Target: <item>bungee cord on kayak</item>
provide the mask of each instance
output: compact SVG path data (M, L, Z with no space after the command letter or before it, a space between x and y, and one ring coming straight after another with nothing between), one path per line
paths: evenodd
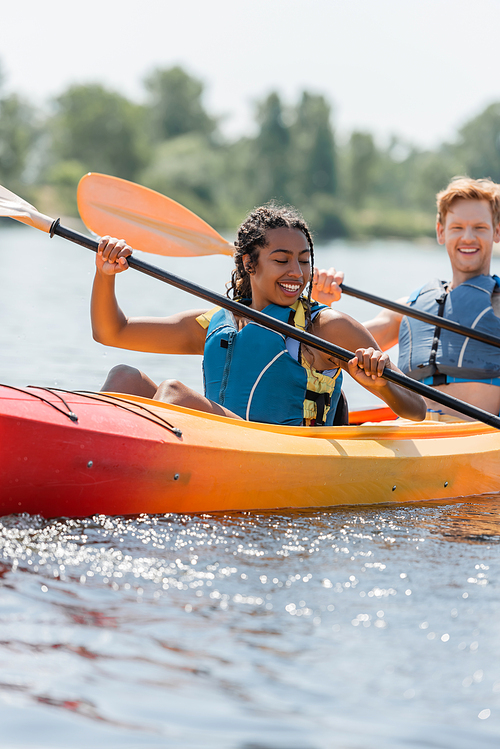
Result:
M64 405L68 411L65 411L53 403L42 396L38 395L37 393L29 392L25 389L1 383L0 387L8 388L29 395L50 406L60 413L67 417L74 422L78 422L78 417L71 409L64 399L56 393L54 393ZM48 392L52 392L50 388L28 385L27 388L34 388ZM69 391L61 391L65 393Z
M172 432L176 437L182 437L182 430L175 426L158 414L153 412L143 404L135 401L132 407L120 398L109 393L97 393L92 391L80 390L63 392L71 392L98 401L111 402L116 406L123 410L128 411L156 424L163 427ZM55 388L51 391L60 389ZM149 414L147 417L144 412Z
M27 385L26 388L30 388L30 391L23 388L13 386L8 384L0 383L0 387L7 388L25 394L27 394L50 406L74 422L78 423L78 415L74 412L60 393L71 395L77 394L96 401L111 402L117 407L123 410L128 411L169 430L178 437L182 437L182 431L158 414L154 413L143 404L135 402L133 406L128 405L120 398L111 394L98 393L90 391L78 390L74 391L53 387L47 387L35 385ZM37 393L32 392L33 389L44 391L54 395L63 403L67 410L65 411L52 402Z

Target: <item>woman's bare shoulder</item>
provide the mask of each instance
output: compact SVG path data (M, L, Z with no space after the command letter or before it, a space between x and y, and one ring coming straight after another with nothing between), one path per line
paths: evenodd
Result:
M372 336L361 323L345 313L332 309L325 309L320 312L314 320L311 332L315 335L351 351L361 347L367 347L372 346L377 348L375 341Z
M346 330L354 328L360 328L364 329L363 325L349 315L338 310L329 308L320 311L313 321L312 332L317 335L321 335L325 329L331 329Z

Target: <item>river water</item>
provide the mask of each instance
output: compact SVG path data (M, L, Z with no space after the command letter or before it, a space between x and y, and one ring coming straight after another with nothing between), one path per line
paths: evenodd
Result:
M344 508L328 511L189 516L95 517L83 520L48 520L24 515L0 518L0 746L4 749L29 749L178 747L184 749L477 749L500 746L500 545L499 497L411 506ZM5 220L0 228L1 291L0 318L1 382L16 385L38 384L73 389L98 389L111 365L123 361L140 367L158 381L170 375L200 389L200 360L106 350L91 340L87 310L94 260L91 252ZM348 285L397 299L435 275L447 278L447 257L437 246L392 241L363 244L337 242L317 249L318 265L344 268ZM199 304L180 292L130 270L119 279L119 297L126 313L160 315ZM149 261L222 292L232 263L228 258L175 259L148 257ZM374 307L345 298L339 308L362 320L374 314ZM375 404L359 386L345 382L351 407Z

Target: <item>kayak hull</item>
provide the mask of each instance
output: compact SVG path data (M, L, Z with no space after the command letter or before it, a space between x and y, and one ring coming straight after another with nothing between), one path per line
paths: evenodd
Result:
M59 392L35 388L17 389L0 386L0 511L2 515L24 512L48 517L82 517L96 514L121 515L268 510L414 502L495 493L500 490L500 431L476 422L414 424L397 421L342 427L281 427L229 419L139 398ZM71 410L77 417L73 422L68 414Z

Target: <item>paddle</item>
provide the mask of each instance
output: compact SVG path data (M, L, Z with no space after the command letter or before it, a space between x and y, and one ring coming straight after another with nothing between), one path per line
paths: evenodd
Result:
M213 304L229 310L235 314L251 320L346 362L353 358L352 353L340 347L244 305L175 275L169 272L155 267L133 257L128 257L129 266L145 274L188 292ZM78 232L61 226L58 219L54 220L40 213L28 203L4 188L0 186L0 216L9 216L49 233L51 237L56 235L97 252L98 242ZM387 380L435 401L458 412L496 428L500 430L500 418L481 409L466 403L414 380L405 375L386 368L382 376Z
M91 172L80 180L77 193L78 204L81 217L88 228L99 236L107 234L125 238L132 247L140 247L148 237L148 253L172 256L197 256L211 254L233 255L234 246L225 241L219 234L200 218L179 203L152 190L122 179Z
M234 248L203 220L175 201L143 186L112 176L89 172L79 183L77 196L80 215L86 226L99 236L108 234L125 239L131 246L140 247L145 252L168 256L192 256L210 254L232 254ZM341 284L343 293L453 332L500 348L500 339L494 336L437 316Z

